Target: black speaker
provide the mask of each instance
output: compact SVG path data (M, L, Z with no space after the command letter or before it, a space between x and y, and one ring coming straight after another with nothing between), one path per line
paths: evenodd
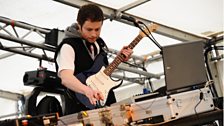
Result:
M38 70L30 71L25 72L24 76L23 77L23 82L25 86L35 86L53 89L56 88L64 88L64 87L61 83L61 79L58 77L56 72L50 71L46 69L42 69Z

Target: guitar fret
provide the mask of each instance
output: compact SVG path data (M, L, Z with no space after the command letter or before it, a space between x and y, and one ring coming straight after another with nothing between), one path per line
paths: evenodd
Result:
M129 46L132 50L140 41L143 37L140 35L138 35L129 45Z
M124 55L120 54L122 55L120 55L117 57L119 61L119 63L124 59Z
M109 66L105 68L103 72L108 76L110 76L112 73L118 66L123 60L124 58L125 60L125 55L121 54L119 54L119 56L118 54ZM135 37L135 39L127 46L132 49L140 42L140 41L144 36L140 34L139 35Z
M120 63L121 63L123 58L121 56L123 55L118 55L114 60L104 71L105 74L109 76L110 75L111 75L114 70L114 68L115 70Z
M114 60L104 71L105 74L109 76L112 74L112 73L122 61L125 57L124 55L120 54L116 56ZM143 37L140 35L139 35L127 46L132 49L140 42L140 41Z

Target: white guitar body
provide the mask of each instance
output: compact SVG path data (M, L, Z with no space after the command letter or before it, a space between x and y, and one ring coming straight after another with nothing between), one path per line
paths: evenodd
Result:
M118 81L114 81L109 77L111 76L108 76L103 72L105 68L104 65L99 72L93 75L88 77L86 81L86 84L92 88L93 90L97 90L101 91L105 100L104 101L100 101L102 106L104 106L105 102L106 99L107 101L108 94L110 90L114 87L119 85L119 83L120 85L122 80Z

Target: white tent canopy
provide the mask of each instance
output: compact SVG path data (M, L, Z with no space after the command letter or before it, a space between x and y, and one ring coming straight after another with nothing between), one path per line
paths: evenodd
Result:
M223 0L112 0L108 1L104 0L56 0L55 1L49 0L22 0L18 1L14 0L8 0L6 1L0 1L0 7L1 9L0 14L1 18L12 21L10 25L12 25L14 20L22 23L36 26L42 28L51 29L56 28L63 30L76 21L76 16L79 6L85 3L92 2L99 4L103 9L109 19L105 20L101 36L106 42L109 48L119 50L125 45L127 45L138 35L140 30L136 27L133 26L131 22L119 18L119 14L131 16L146 23L154 22L160 26L153 34L154 37L161 46L168 45L185 41L192 41L198 39L208 40L212 38L207 35L223 33ZM7 51L0 50L0 76L1 74L0 83L0 90L10 91L22 94L32 91L32 87L23 86L23 76L26 71L36 70L39 66L38 59L17 54L15 55ZM145 56L160 50L151 40L146 37L135 47L133 55L144 58ZM163 70L161 63L150 64L152 65L147 66L147 70L154 74L160 74ZM27 40L27 41L39 44L44 41L42 37L33 34L21 39ZM0 41L3 46L18 46L20 44L0 38ZM54 64L50 62L44 62L43 66L51 70L54 70ZM5 23L0 22L0 33L5 35L9 34L2 29L4 29ZM18 28L19 37L25 36L26 32L23 28ZM12 37L16 35L12 27L7 28L7 30L15 34ZM33 50L39 53L43 53L41 50ZM51 52L49 56L53 55Z

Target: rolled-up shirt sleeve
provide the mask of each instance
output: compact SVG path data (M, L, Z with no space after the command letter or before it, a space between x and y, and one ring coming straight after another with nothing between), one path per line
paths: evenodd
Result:
M58 76L60 76L60 71L66 69L75 70L74 62L75 60L75 52L71 46L67 44L64 44L61 48L60 52L59 52L56 60L58 65Z

